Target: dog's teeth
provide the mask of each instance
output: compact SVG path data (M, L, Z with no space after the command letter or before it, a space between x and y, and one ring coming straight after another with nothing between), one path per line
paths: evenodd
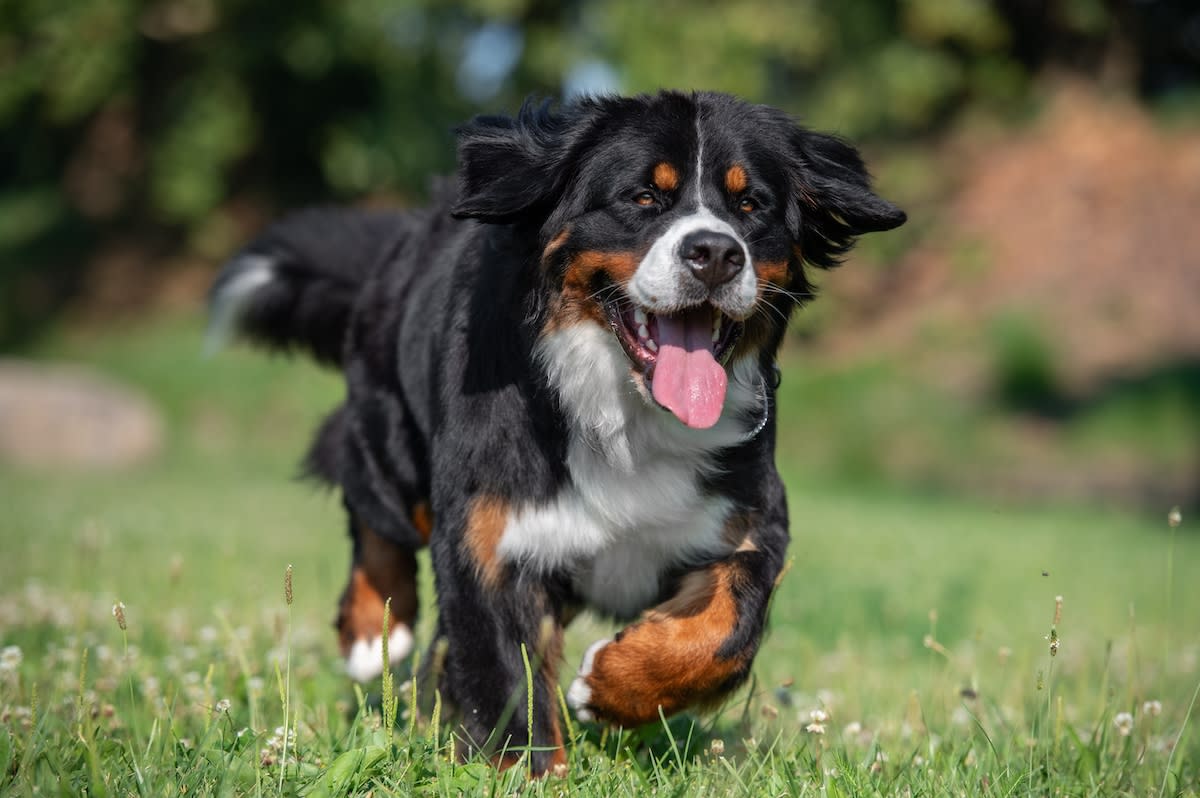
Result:
M647 339L646 343L646 347L652 352L658 352L658 346L653 339Z
M634 322L644 328L648 321L646 313L640 308L635 308L634 315Z
M712 338L712 342L717 343L721 335L722 315L719 311L714 318Z
M638 329L638 334L641 339L648 339L649 335L648 329L645 323L642 323Z

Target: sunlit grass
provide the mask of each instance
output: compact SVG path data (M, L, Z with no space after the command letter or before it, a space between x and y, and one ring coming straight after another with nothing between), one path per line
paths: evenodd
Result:
M1200 589L1195 582L1200 545L1189 517L1171 531L1166 511L1138 515L1081 507L1028 510L814 482L783 450L793 524L792 565L774 601L771 631L756 662L754 680L716 715L621 733L572 723L567 777L527 784L518 768L500 775L485 764L455 762L452 717L411 716L407 686L397 679L400 716L391 734L380 721L378 683L359 696L341 674L330 623L350 555L337 497L289 479L310 427L340 393L336 381L305 365L235 352L204 362L192 328L170 325L114 339L57 342L51 349L99 364L162 398L173 436L161 463L125 475L0 473L0 794L322 794L433 795L531 793L715 795L1188 795L1200 792L1200 737L1188 715L1200 677ZM585 615L571 626L562 677L568 680L585 646L612 629ZM417 629L420 643L433 634L428 562L422 560L425 609ZM295 587L290 608L281 587L290 564ZM125 630L112 615L116 602L125 604Z

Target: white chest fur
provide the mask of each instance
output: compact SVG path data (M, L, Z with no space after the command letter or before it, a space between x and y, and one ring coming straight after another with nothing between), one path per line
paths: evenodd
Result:
M568 569L582 597L600 609L619 616L633 616L657 597L663 572L670 567L722 553L732 548L722 533L731 507L727 499L704 495L700 481L715 470L714 453L746 438L745 412L762 406L753 363L739 364L733 368L723 416L711 430L692 430L644 399L631 379L628 361L609 331L587 322L553 334L542 340L539 355L551 381L557 388L572 425L567 461L570 477L551 502L513 508L498 547L500 558L542 571Z

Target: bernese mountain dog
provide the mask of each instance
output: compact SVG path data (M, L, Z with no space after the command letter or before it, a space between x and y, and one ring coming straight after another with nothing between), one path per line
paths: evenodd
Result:
M391 600L390 659L408 656L418 607L416 551L429 545L437 587L437 686L459 714L464 747L508 766L524 755L534 774L565 762L557 696L564 626L584 607L629 625L587 649L565 695L579 719L630 727L718 701L748 677L789 538L785 491L775 467L777 352L792 312L813 294L804 269L833 267L860 234L898 227L906 214L873 193L860 155L843 140L804 129L779 110L716 93L663 92L651 96L582 98L559 107L528 102L516 116L479 116L458 131L458 182L435 190L429 207L397 212L314 209L283 219L233 258L212 288L213 324L279 350L304 350L345 373L347 396L320 427L306 461L308 471L341 490L354 548L336 625L350 675L364 681L381 673L384 602ZM526 659L533 671L533 726L526 717Z

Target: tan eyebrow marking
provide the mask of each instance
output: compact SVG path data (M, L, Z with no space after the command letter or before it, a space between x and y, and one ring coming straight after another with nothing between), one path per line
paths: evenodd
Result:
M653 181L656 187L664 191L673 191L679 186L679 174L676 168L671 164L667 162L660 162L655 167L653 171Z
M739 194L747 188L748 184L748 176L744 167L738 164L731 165L725 175L725 185L728 191L732 194Z

